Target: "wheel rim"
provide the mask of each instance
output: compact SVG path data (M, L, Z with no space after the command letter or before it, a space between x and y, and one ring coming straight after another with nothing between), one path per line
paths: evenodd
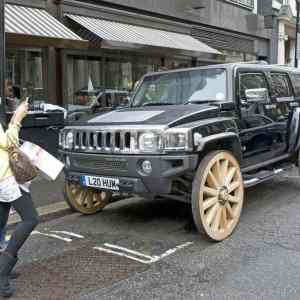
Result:
M109 202L111 194L106 192L101 191L91 188L85 188L80 185L72 183L66 183L66 191L68 199L72 207L78 211L85 214L92 214L97 212L103 209Z
M215 240L222 240L228 237L232 232L236 226L239 220L243 204L244 192L243 180L238 162L228 153L222 152L214 157L207 166L201 184L199 202L202 224L208 236Z

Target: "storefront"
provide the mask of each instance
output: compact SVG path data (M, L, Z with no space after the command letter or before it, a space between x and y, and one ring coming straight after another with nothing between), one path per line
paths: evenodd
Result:
M6 4L5 9L6 54L6 85L10 85L11 94L6 96L17 100L26 96L30 97L31 103L36 102L48 102L59 103L58 94L53 86L53 72L55 72L58 62L56 54L62 49L70 48L75 49L87 49L88 43L75 34L46 11L45 2L40 2L37 7L27 6L24 0L24 5Z
M168 69L182 68L194 66L199 58L211 60L217 60L221 53L213 48L191 36L191 26L143 15L76 1L63 0L60 6L60 14L68 27L82 38L90 42L89 50L63 51L63 106L68 107L76 104L79 92L94 89L124 90L132 92L137 83L146 73Z

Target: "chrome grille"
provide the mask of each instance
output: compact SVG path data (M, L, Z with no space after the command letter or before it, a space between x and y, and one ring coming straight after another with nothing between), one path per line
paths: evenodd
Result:
M95 131L79 130L75 130L74 133L74 149L94 152L92 151L107 153L126 153L130 152L134 149L136 149L137 137L137 132L123 130L107 131L109 130L101 131Z
M91 160L85 159L74 159L72 162L73 165L78 168L99 170L113 171L112 170L123 172L126 172L128 169L128 165L127 161L123 160L109 160L100 158L96 160L92 159Z

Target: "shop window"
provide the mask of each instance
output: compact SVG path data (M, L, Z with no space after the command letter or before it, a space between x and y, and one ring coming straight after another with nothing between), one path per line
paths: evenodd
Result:
M43 102L47 101L47 96L46 83L44 73L45 68L43 56L43 51L38 49L8 49L6 55L6 82L9 87L10 91L6 98L14 99L16 103L17 101L24 97L29 97L31 103L36 102Z
M83 57L69 56L67 63L67 82L68 90L67 88L68 110L74 110L81 109L85 107L89 107L96 103L97 99L102 91L103 90L102 77L102 71L103 71L101 58L89 58Z
M106 59L105 72L106 76L105 81L105 86L107 89L122 90L132 90L133 88L132 64L131 62L123 62L116 59L116 60L108 58Z

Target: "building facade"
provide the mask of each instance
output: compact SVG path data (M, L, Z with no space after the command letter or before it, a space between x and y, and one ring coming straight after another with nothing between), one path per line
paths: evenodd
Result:
M297 12L296 5L296 0L274 0L273 5L274 27L273 25L274 34L273 36L276 53L274 52L273 63L277 63L281 65L285 65L294 66L295 64L296 35L296 16Z
M112 0L108 1L46 0L23 1L19 0L7 0L7 16L9 20L6 25L7 33L7 79L11 80L18 94L30 91L36 101L46 101L68 107L76 102L76 96L79 91L91 88L103 88L117 90L133 90L137 82L145 73L166 69L180 68L224 62L245 61L260 59L272 60L273 29L266 26L266 15L259 0L163 0ZM40 22L39 18L49 19L49 26ZM32 14L28 16L28 9L33 9ZM24 35L25 26L30 26ZM59 23L53 24L53 18ZM44 18L41 12L45 13Z

